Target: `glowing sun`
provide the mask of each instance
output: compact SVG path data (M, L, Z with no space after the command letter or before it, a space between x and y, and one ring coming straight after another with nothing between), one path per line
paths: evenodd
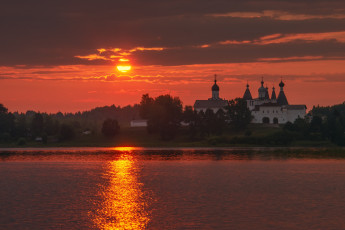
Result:
M127 64L125 65L118 65L116 66L117 70L124 73L130 71L132 68L133 67Z

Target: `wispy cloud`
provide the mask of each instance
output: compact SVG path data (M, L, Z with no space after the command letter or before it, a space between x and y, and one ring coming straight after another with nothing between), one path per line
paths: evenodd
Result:
M307 33L285 34L272 34L263 36L257 39L251 40L239 40L241 41L233 40L228 40L219 42L218 44L223 45L236 45L247 44L262 45L275 44L279 44L297 41L310 42L320 41L327 40L332 40L336 41L340 43L345 43L345 31L338 31L336 32L314 33Z
M325 58L322 56L304 56L298 57L300 56L296 56L294 57L277 58L259 58L258 61L265 61L269 62L282 61L292 61L309 60L319 60Z
M166 49L167 48L159 47L133 47L135 48L127 49L115 48L111 48L105 49L107 48L101 48L95 49L99 52L98 53L86 55L77 55L74 57L81 59L85 59L91 61L97 60L116 61L129 61L128 57L132 55L133 53L143 51L155 51L153 52L162 51Z
M253 12L234 12L222 13L210 14L207 16L216 17L222 17L243 18L271 18L277 20L292 20L296 21L314 19L328 19L326 18L335 19L343 19L345 18L345 14L336 14L338 13L332 14L299 14L291 12L286 11L274 10L264 10L260 12L255 11Z
M112 59L112 57L114 58L121 57L123 56L111 56L109 58L107 57L96 54L89 54L91 55L79 56L81 55L74 56L81 59L85 59L90 61L97 60L107 60L111 61ZM100 50L100 53L103 53L104 51L101 52Z
M166 48L158 47L136 47L134 48L129 50L130 53L138 51L161 51L165 49Z
M316 33L309 33L287 34L276 34L262 37L258 40L254 41L255 44L270 44L285 43L295 41L303 41L310 42L315 41L330 40L334 40L341 43L345 43L345 31L340 31L336 32Z
M82 56L78 55L77 58L93 61L98 60L105 60L111 63L126 62L130 62L134 60L137 65L147 65L153 63L166 65L203 64L220 63L268 61L280 61L282 62L294 60L321 59L345 59L344 51L339 44L345 47L345 31L338 31L336 32L308 33L282 33L268 34L252 40L226 40L200 45L189 45L178 47L171 47L167 48L157 47L137 47L128 49L112 48L107 49L103 48L97 49L98 53ZM335 49L339 50L334 53Z

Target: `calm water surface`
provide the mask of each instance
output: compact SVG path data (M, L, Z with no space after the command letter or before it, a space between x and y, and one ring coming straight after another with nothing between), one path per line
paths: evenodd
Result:
M345 159L316 159L306 158L300 159L272 156L268 154L235 153L224 150L153 150L122 148L113 150L83 151L72 150L64 151L31 151L4 153L0 154L0 229L188 229L345 229Z

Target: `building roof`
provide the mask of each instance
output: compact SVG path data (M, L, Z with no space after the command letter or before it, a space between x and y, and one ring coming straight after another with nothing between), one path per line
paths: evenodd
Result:
M264 99L269 99L267 100L271 99L269 97L268 88L266 87L265 91L265 95Z
M255 105L254 109L252 110L255 111L259 111L260 109L260 107L281 107L278 103L266 102L268 103L264 103L260 105Z
M280 105L288 105L288 102L286 97L284 91L281 90L279 94L277 99L277 103Z
M272 93L271 98L272 100L276 100L277 98L276 99L275 87L272 88Z
M246 100L252 100L252 96L250 90L249 91L249 86L247 83L247 87L243 96L243 99Z
M306 105L287 105L284 107L288 110L303 110L307 109Z
M223 108L227 106L228 106L228 102L229 101L220 99L221 100L196 100L194 106L194 108Z

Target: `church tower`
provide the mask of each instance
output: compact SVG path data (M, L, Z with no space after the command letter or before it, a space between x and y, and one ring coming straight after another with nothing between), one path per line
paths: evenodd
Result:
M288 105L288 102L284 92L284 87L285 85L281 79L280 85L279 83L280 89L280 91L277 99L277 103L280 105Z
M266 88L265 99L269 100L270 99L269 96L268 87L266 85Z
M272 90L271 100L276 100L277 98L276 99L275 87L273 87Z
M264 100L266 97L267 90L266 89L264 86L264 82L262 77L261 85L262 86L258 89L259 99Z
M250 91L249 88L249 84L247 83L245 92L243 96L243 99L246 100L252 100L252 96Z
M207 99L208 100L196 100L194 104L194 110L199 113L199 112L203 111L204 113L209 109L216 113L220 110L223 110L221 111L225 112L225 106L226 108L229 104L229 101L221 98L219 96L219 86L217 85L217 81L216 77L217 77L215 74L214 83L212 87L211 86L212 93L212 97Z
M219 97L219 87L217 84L216 74L215 76L214 85L212 87L212 100L217 100L221 99Z

